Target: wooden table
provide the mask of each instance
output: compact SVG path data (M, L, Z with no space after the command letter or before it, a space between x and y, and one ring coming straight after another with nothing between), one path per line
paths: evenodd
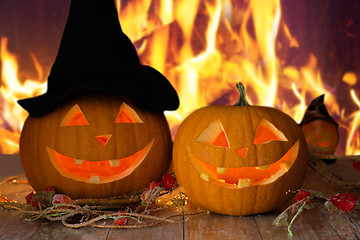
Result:
M280 211L276 211L260 215L241 217L234 217L215 214L210 213L188 217L186 221L173 224L162 224L155 227L140 229L104 229L89 227L85 227L78 229L73 229L65 227L59 222L53 222L43 219L30 222L24 220L29 217L15 212L0 211L0 239L68 239L84 239L88 240L113 239L189 239L193 240L200 239L222 239L309 239L360 239L360 216L359 212L348 214L340 214L330 215L325 207L321 207L316 209L306 210L296 219L292 228L294 235L292 238L288 235L286 228L273 226L272 222L279 215ZM313 170L309 168L306 177L303 188L321 191L330 194L334 194L338 192L344 192L344 190L329 184L317 175ZM0 155L0 180L23 173L20 161L18 155ZM360 174L342 163L337 163L330 167L338 170L339 174L351 179L359 180ZM198 211L190 204L185 207L185 212ZM178 211L173 208L167 211Z

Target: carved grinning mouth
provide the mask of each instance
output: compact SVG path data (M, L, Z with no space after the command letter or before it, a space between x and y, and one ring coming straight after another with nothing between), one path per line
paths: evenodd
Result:
M51 161L53 165L61 175L83 182L97 184L106 183L122 179L131 174L142 162L148 154L153 144L154 140L153 140L143 148L135 153L127 157L119 159L90 161L82 159L77 159L72 157L66 156L60 153L49 147L47 147L47 151Z
M213 184L217 184L223 187L238 189L254 185L263 185L271 183L275 181L282 176L291 168L295 161L297 157L299 150L299 141L297 141L288 151L283 157L276 162L272 164L264 166L254 167L229 168L217 167L204 162L197 157L193 155L188 145L186 145L187 153L189 159L193 167L200 177L207 182L211 182Z

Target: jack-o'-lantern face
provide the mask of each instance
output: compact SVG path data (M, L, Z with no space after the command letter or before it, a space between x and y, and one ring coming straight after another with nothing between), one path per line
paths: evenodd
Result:
M108 197L131 192L146 186L149 181L161 178L169 166L171 158L171 135L165 118L162 113L152 113L141 110L117 97L113 96L91 95L86 95L69 101L44 117L38 118L28 118L25 123L20 142L20 152L25 172L32 186L38 191L52 185L57 191L67 193L71 198L96 197Z
M246 167L241 161L246 162L248 156L255 153L257 145L268 144L275 141L287 142L288 140L281 131L278 130L273 124L262 118L257 127L253 139L252 144L245 144L245 147L241 147L237 149L232 149L229 140L220 120L215 120L195 139L195 143L205 144L209 144L216 148L222 148L223 151L230 151L224 154L233 155L234 161L239 163L229 164L230 166L235 165L239 165L239 167L232 167L216 166L211 164L212 160L210 159L206 162L197 157L193 154L189 145L186 146L189 159L192 165L199 175L203 180L223 187L236 189L237 188L242 188L254 185L265 185L273 182L286 173L290 169L297 157L299 149L299 141L296 141L284 155L278 160L272 163L273 159L263 159L264 164L254 167Z
M110 182L124 178L133 172L142 162L148 154L155 139L150 139L150 141L143 147L134 153L128 156L123 158L105 159L101 160L95 159L84 159L77 157L68 156L57 151L47 146L47 151L51 161L57 170L59 172L64 176L83 182L98 184ZM60 123L59 127L76 127L80 126L84 127L90 125L84 114L78 104L75 104L66 114ZM115 120L114 118L114 124L143 124L143 122L136 112L123 101ZM111 132L107 134L93 136L101 146L105 148L112 136ZM129 136L129 141L132 141Z
M260 213L274 209L288 200L292 196L286 194L288 190L295 190L302 184L307 164L306 143L300 127L287 115L273 108L246 106L239 107L227 106L210 106L198 110L191 114L181 125L175 138L173 154L174 168L179 183L191 201L203 208L218 213L233 215L244 215Z
M322 153L332 154L334 153L339 141L338 126L331 122L320 119L316 119L307 123L302 125L302 129L306 138L307 143L310 148L317 148L315 152ZM320 151L325 148L327 150Z

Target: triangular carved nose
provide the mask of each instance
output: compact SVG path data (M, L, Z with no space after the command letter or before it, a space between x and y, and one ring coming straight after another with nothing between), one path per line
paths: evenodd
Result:
M244 158L248 150L248 148L242 148L235 151L241 156L239 157Z
M106 135L100 135L95 137L101 145L105 147L105 146L109 140L112 135L113 134L108 134Z

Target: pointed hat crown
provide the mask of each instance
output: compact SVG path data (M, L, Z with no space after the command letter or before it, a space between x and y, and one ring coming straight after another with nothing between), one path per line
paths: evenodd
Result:
M115 5L113 0L72 0L67 21L61 41L58 53L49 75L47 92L39 96L17 101L21 106L28 111L31 117L40 117L48 113L69 97L82 93L114 93L129 100L140 108L150 111L176 110L179 105L178 95L168 80L159 72L153 68L140 63L135 47L121 29Z

